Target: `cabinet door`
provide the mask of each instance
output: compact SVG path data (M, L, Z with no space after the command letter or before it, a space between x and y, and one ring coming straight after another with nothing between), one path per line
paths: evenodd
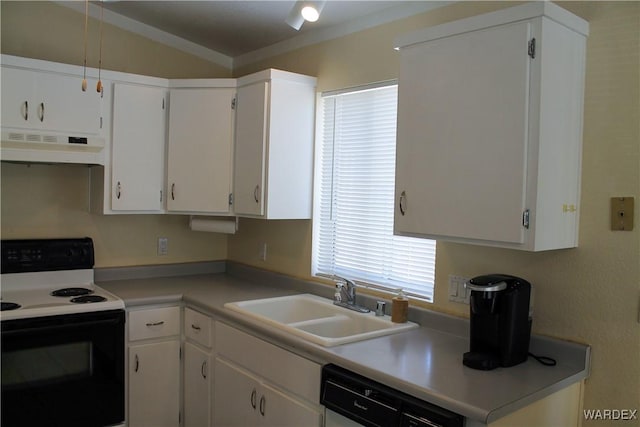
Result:
M184 369L184 423L185 427L206 427L211 425L210 421L212 396L211 391L211 379L210 354L204 351L192 344L187 342L185 346Z
M43 129L70 134L99 134L101 127L101 94L96 91L96 80L89 80L87 89L84 93L81 89L82 78L78 76L71 76L48 73L36 73L37 81L37 98L38 118L41 122Z
M267 139L267 108L269 88L269 82L260 82L254 84L238 88L237 114L236 118L238 125L236 134L234 181L234 210L235 214L256 215L264 215L265 175L265 159Z
M217 357L215 361L214 402L214 425L218 426L233 427L235 426L240 427L253 426L257 425L257 418L259 398L259 381L254 377L245 371Z
M111 204L113 210L132 211L162 211L162 193L164 181L165 121L164 90L159 88L122 84L115 84L113 96L112 167L112 181Z
M273 388L266 384L262 384L262 393L258 400L258 407L260 419L260 424L264 426L283 427L310 427L314 426L318 427L322 425L322 417L320 411L316 408L312 408L281 392Z
M180 342L176 340L157 343L129 346L129 384L128 427L175 427L179 426L180 394L179 374L180 370Z
M232 103L235 92L232 88L208 88L206 89L173 89L170 93L169 143L168 158L168 195L167 204L168 210L198 213L229 213L229 195L231 188L233 128L234 121Z
M442 236L515 243L523 243L524 231L522 220L525 204L527 165L529 81L530 61L526 50L531 30L528 21L449 37L419 44L402 50L399 87L398 129L396 168L396 193L395 232L402 234L420 234L435 237Z
M94 85L85 92L81 90L82 77L2 67L2 127L50 131L70 134L69 136L87 134L92 135L99 134L101 127L101 96L95 89L95 81L90 81L89 86Z
M19 70L8 67L2 67L1 71L2 75L0 80L1 86L1 123L2 127L18 128L29 128L34 126L37 122L36 116L37 110L35 99L36 81L34 72L25 70Z

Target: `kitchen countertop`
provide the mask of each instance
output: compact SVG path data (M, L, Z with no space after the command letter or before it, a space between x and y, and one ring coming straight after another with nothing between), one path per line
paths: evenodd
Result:
M228 323L320 363L333 363L411 395L483 423L489 423L562 389L582 380L588 376L589 346L532 336L531 351L558 359L555 367L544 366L531 358L526 362L510 368L500 368L490 371L477 371L462 365L462 355L469 347L468 333L463 334L465 321L428 312L410 315L410 319L421 324L420 328L398 334L332 347L317 345L224 308L224 303L302 293L315 293L329 298L333 291L329 286L307 282L265 272L264 278L260 270L230 265L227 273L216 273L163 277L155 277L101 281L101 274L96 271L96 283L123 299L127 308L145 305L183 303Z

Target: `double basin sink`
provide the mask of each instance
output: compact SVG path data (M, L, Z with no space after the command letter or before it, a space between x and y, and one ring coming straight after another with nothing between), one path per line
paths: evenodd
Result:
M413 322L399 323L392 323L390 316L376 316L373 312L361 313L335 305L332 300L309 294L301 294L287 296L227 303L224 307L314 343L324 346L329 347L397 333L418 327L419 325Z

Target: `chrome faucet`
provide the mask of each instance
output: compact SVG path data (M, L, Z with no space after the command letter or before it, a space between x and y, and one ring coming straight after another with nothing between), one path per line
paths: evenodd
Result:
M370 309L356 304L356 284L351 280L335 275L331 277L336 283L336 291L334 297L334 304L346 308L363 313L370 312Z

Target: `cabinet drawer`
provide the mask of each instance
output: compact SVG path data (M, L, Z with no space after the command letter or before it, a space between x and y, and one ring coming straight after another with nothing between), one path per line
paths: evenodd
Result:
M153 309L135 310L129 312L129 340L132 341L146 339L179 335L180 331L180 307L165 307Z
M212 339L211 335L212 329L212 322L211 318L190 308L186 308L184 316L185 320L184 325L184 332L186 337L206 347L211 348L212 344Z
M218 354L255 373L281 388L289 391L315 404L319 402L321 374L321 365L299 356L293 353L219 322L215 322L215 340Z

